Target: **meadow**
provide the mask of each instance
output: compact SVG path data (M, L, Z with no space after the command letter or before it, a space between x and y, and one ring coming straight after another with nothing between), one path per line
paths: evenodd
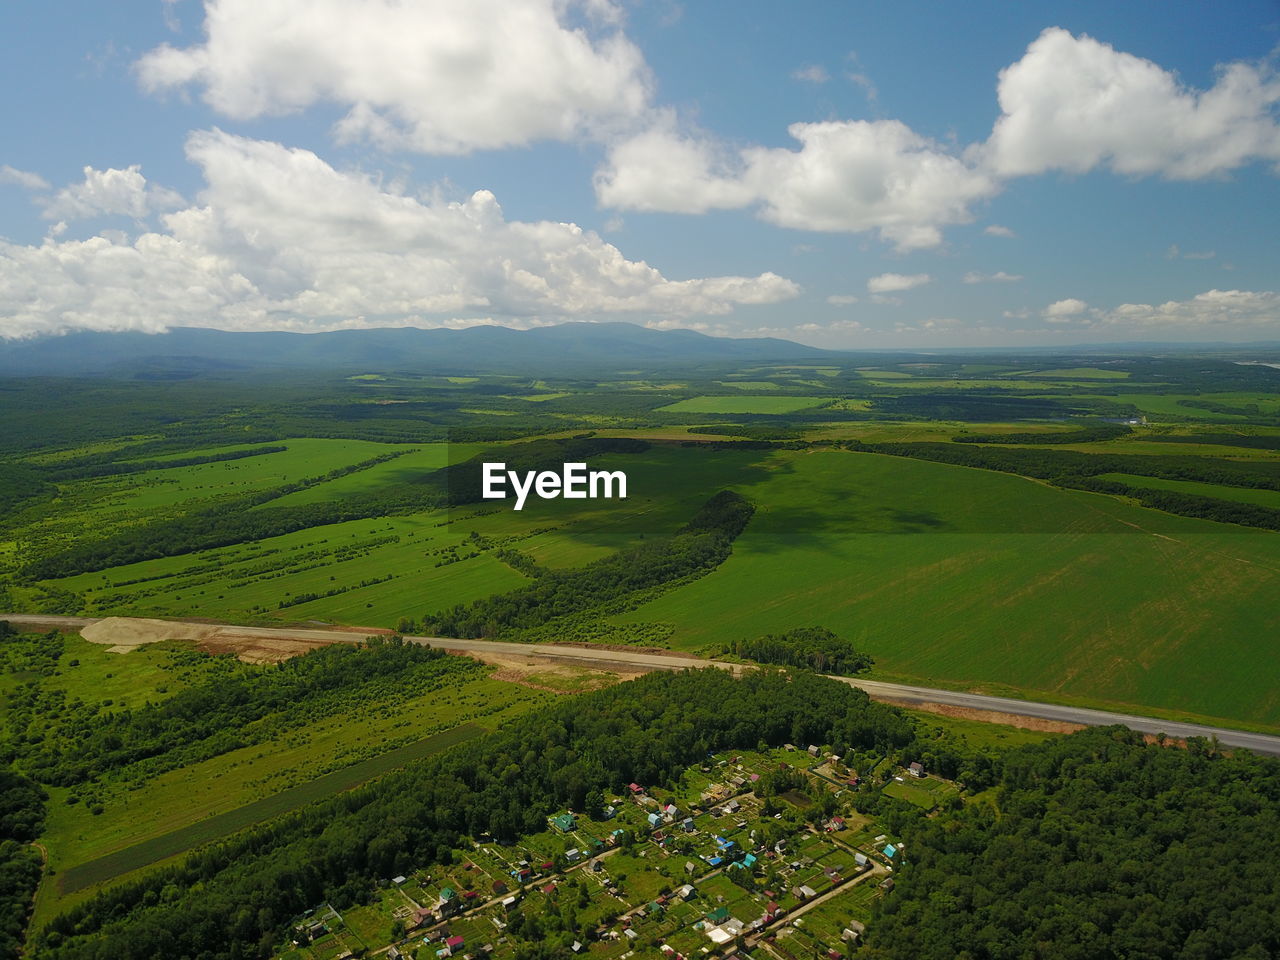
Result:
M1273 661L1259 639L1275 631L1276 536L1252 528L1174 516L1109 496L1062 489L1007 474L836 449L845 443L926 443L981 438L1010 448L1169 457L1280 467L1277 394L1261 385L1277 372L1218 361L1047 358L899 358L820 365L757 365L652 376L640 369L615 379L420 376L370 371L342 384L346 404L328 402L329 431L351 436L285 436L248 443L181 443L164 430L42 447L18 459L48 470L95 459L154 466L144 472L57 482L57 501L29 501L0 530L0 565L10 569L84 535L125 530L306 479L309 484L252 506L252 512L348 503L417 484L441 468L530 436L613 436L647 440L647 451L601 456L599 465L628 471L631 493L627 501L539 501L520 512L484 504L406 508L39 582L15 576L0 594L13 607L61 612L215 618L245 623L328 622L385 627L521 588L540 572L577 569L649 539L670 536L718 489L736 489L756 504L757 514L721 568L608 619L611 625L653 624L670 645L696 651L748 634L813 623L864 638L883 677L1268 725L1280 725L1280 705L1261 680ZM1139 468L1122 475L1132 485L1275 508L1277 491L1144 475ZM1147 420L1106 439L1068 442L1085 424L1100 423L1058 407ZM162 461L272 447L287 449L235 460L165 468ZM454 442L432 441L434 411L447 411ZM1002 420L989 414L1026 398L1042 405ZM470 435L499 425L511 435L488 443ZM1203 671L1213 663L1249 663L1252 669ZM797 449L762 449L771 436ZM402 438L385 442L384 417Z
M661 622L673 625L673 647L700 650L740 637L781 631L800 623L820 625L861 640L883 678L993 692L1016 691L1031 698L1100 702L1142 713L1154 709L1280 727L1280 700L1268 678L1280 667L1276 652L1264 640L1278 629L1275 596L1280 595L1280 539L1270 533L1179 517L1128 505L1111 497L1052 488L1040 482L965 468L841 451L777 454L770 480L742 490L758 504L757 514L723 567L616 619L620 622ZM1247 664L1249 669L1221 669L1222 664Z

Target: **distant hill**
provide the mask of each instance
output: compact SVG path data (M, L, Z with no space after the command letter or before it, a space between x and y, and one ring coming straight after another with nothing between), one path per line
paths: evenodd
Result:
M199 328L174 328L164 334L79 332L24 341L0 341L0 376L97 375L171 379L268 369L410 370L433 373L526 373L566 369L614 372L633 368L648 369L726 361L790 362L833 357L831 352L776 338L738 339L714 337L687 330L659 331L627 323L587 323L577 322L523 331L489 325L461 329L382 328L321 333L231 332Z

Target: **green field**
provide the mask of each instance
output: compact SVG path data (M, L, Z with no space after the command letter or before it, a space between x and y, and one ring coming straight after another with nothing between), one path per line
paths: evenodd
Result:
M58 890L61 895L73 894L187 851L332 795L347 790L405 764L457 745L487 731L477 724L465 724L350 766L221 814L216 814L189 826L149 839L91 861L80 863L59 875Z
M1115 473L1100 475L1100 479L1117 481L1134 487L1164 490L1258 505L1280 510L1280 491L1167 479Z
M658 409L663 413L698 414L785 414L821 405L833 398L818 396L785 396L705 396L688 398Z
M622 622L667 622L675 625L674 646L695 650L808 622L863 640L882 675L932 685L1021 690L1033 697L1103 701L1137 710L1164 707L1198 715L1280 726L1280 700L1269 678L1280 666L1276 652L1258 641L1278 629L1274 597L1280 589L1280 539L1273 534L1166 515L1096 495L1060 490L1009 475L879 456L819 452L777 456L771 479L742 489L759 504L757 515L722 568L616 619ZM1249 671L1205 671L1205 663L1251 663Z

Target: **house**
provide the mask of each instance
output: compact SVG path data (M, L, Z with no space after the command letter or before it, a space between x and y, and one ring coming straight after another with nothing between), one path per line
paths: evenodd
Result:
M812 888L806 885L802 885L799 889L803 899L811 899L817 895L816 891Z
M492 893L496 896L500 896L506 894L509 889L507 884L502 880L495 880L492 885Z
M634 783L629 784L628 789L633 796L637 796L644 793L644 789L638 784L633 782Z
M662 808L665 816L670 820L674 820L677 816L679 812L677 806L673 803L669 803Z
M602 813L602 819L607 820L611 819L617 814L617 808L611 804L604 807Z
M502 906L505 911L509 913L516 909L521 899L521 895L517 894L506 898L502 901Z
M827 823L827 832L835 832L845 829L846 824L844 818L839 816L835 816Z
M724 809L730 814L738 812L740 805L737 800L731 799L725 804Z
M806 751L812 756L816 757L820 755L820 750L818 746L814 745L809 745Z
M462 949L465 944L464 936L456 935L447 939L445 943L445 948L449 951L447 955L452 956Z
M750 869L754 867L758 861L755 855L748 853L743 857L742 864L744 867Z
M895 884L894 879L891 877L883 881L879 886L887 892L893 891Z
M690 884L686 884L679 889L678 893L681 899L687 901L693 899L696 895L696 888Z
M686 861L685 866L685 872L688 874L694 874L696 871L696 865L691 861Z
M729 912L727 908L723 907L719 907L705 915L707 922L718 926L729 919Z
M583 944L579 941L575 940L571 945L571 949L574 954L579 953L583 948Z
M407 878L403 875L392 878L391 882L395 885L399 886L405 883Z
M898 850L893 844L887 844L884 848L883 852L886 857L891 859L894 858Z
M580 850L576 848L574 848L565 852L565 860L570 863L575 863L582 858L582 854Z
M863 867L867 866L869 862L867 856L864 854L859 852L855 854L855 862L859 867Z
M647 817L648 824L651 828L655 828L662 823L662 819L660 815L656 813L650 813Z
M689 817L684 819L682 826L685 832L690 833L695 832L695 827L693 818Z
M657 901L648 903L647 910L649 916L660 916L665 912L663 906Z
M563 813L550 818L552 825L558 830L563 833L568 833L575 829L576 825L576 819L574 815L570 813Z
M594 873L600 872L603 868L602 862L597 858L593 858L590 862L589 867L590 871Z
M909 765L908 769L912 776L919 778L924 778L926 775L923 765L919 762L913 762Z

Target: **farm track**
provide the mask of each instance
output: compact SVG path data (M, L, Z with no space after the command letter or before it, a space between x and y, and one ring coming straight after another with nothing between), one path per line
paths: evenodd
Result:
M831 678L865 690L871 697L904 705L941 704L981 711L1090 726L1122 725L1144 734L1180 739L1199 737L1216 740L1223 745L1244 748L1260 754L1280 756L1280 736L1095 709L844 677ZM740 664L695 658L672 653L659 653L554 644L516 644L496 641L410 636L405 640L480 657L518 652L528 657L599 668L628 667L631 671L680 670L700 665L738 672L745 668ZM368 635L389 632L372 628L287 628L244 627L196 621L174 621L187 629L194 624L207 630L209 640L238 638L323 643L353 643ZM92 618L0 614L0 619L19 625L64 629L78 629L102 622Z

